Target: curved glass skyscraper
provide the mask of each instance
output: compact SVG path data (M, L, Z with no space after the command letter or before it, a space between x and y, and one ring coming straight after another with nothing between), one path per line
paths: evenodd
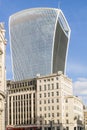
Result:
M11 48L12 54L12 63L14 80L21 80L35 77L38 73L42 75L45 75L57 72L58 71L62 71L64 74L65 70L66 56L68 45L68 44L70 37L70 29L68 24L61 10L57 9L49 8L36 8L34 9L30 9L19 12L11 16L9 21L10 31Z

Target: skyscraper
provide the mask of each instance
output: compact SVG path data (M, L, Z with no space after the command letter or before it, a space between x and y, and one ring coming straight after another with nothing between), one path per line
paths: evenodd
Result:
M36 8L34 9L28 9L17 13L10 16L9 24L10 28L11 51L12 53L12 60L13 74L14 80L21 80L35 77L38 73L42 75L46 75L48 74L55 73L58 71L63 71L61 72L65 73L66 60L67 54L67 50L70 37L70 28L67 22L65 17L60 9L46 8Z

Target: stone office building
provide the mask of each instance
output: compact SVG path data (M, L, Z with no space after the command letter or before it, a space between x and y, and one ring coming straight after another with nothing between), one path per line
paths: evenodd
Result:
M66 104L66 99L65 97L69 96L73 97L72 88L72 80L67 77L60 72L58 72L58 73L46 76L43 76L37 75L37 77L33 79L24 80L20 81L7 81L7 86L8 96L7 101L8 99L7 105L8 103L8 123L7 128L13 129L20 130L20 128L24 130L26 129L31 130L36 130L37 128L39 129L50 130L51 128L55 130L62 130L64 129L69 130L69 123L67 121L67 117L65 116L66 108L65 110ZM71 130L75 129L73 125L73 129L70 129ZM82 109L82 104L81 106L81 111ZM71 104L67 105L70 106Z

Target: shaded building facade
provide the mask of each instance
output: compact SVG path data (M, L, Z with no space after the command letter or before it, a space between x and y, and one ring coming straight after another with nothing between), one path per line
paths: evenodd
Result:
M62 11L58 9L48 8L36 8L34 9L28 9L17 13L12 15L9 20L10 34L10 38L12 57L12 62L13 74L14 80L21 80L35 77L39 72L42 75L47 75L52 73L56 73L58 71L62 71L64 74L65 72L66 61L68 44L70 37L70 29L65 17L62 12Z

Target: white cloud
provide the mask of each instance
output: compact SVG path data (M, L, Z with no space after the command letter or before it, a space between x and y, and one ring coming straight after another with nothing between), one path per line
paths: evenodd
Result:
M70 73L79 74L83 74L87 73L87 66L83 64L78 62L79 63L75 62L68 62L67 65L67 72Z
M78 78L77 81L74 82L73 85L74 94L77 95L87 95L87 78Z
M73 84L74 95L79 96L81 100L82 100L85 105L87 105L87 78L78 78L77 81L76 80Z

